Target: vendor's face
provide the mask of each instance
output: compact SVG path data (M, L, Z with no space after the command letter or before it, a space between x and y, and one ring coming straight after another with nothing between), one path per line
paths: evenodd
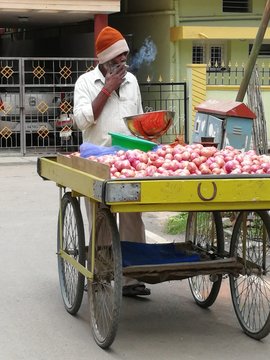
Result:
M112 72L115 68L121 65L126 65L128 54L128 52L124 52L111 60L104 64L103 64L106 71Z

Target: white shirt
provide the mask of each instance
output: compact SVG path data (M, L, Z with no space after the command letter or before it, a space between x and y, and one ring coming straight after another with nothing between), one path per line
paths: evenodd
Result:
M143 113L140 90L137 80L133 74L127 72L124 82L120 85L119 96L114 90L108 99L99 117L95 122L93 115L92 102L100 92L105 83L105 79L100 71L97 65L95 69L84 74L79 77L75 85L74 98L74 116L77 127L83 131L83 141L92 143L96 145L111 146L111 137L107 132L112 132L131 135L122 118L129 116Z

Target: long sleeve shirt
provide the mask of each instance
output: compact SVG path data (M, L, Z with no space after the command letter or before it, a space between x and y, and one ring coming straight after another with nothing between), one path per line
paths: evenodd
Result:
M97 65L95 69L84 74L79 77L75 85L74 98L74 117L78 128L82 130L84 142L90 142L96 145L111 146L111 137L107 132L113 132L127 135L131 135L127 127L124 122L123 118L129 116L143 113L140 90L137 80L133 74L127 72L125 79L119 89L119 96L114 90L108 99L99 117L95 121L93 114L92 103L99 93L105 84L105 79Z

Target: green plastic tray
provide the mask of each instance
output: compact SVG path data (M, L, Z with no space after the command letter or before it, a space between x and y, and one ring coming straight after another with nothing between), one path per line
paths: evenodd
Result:
M110 134L112 138L112 146L120 146L127 149L138 149L146 152L147 151L152 150L153 148L157 146L157 144L153 142L146 140L137 138L137 137L115 133L109 132L109 136Z

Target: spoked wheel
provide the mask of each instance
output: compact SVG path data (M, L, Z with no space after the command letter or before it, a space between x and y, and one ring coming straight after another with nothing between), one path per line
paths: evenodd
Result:
M186 240L191 242L196 246L210 254L214 259L216 255L219 255L223 254L224 248L224 240L223 233L222 218L219 212L190 212L187 219ZM219 292L222 280L222 275L214 274L209 275L198 275L188 279L192 294L197 304L204 308L210 307L215 301Z
M103 348L108 348L114 340L117 330L119 320L122 295L122 262L120 240L115 218L108 208L102 208L97 211L95 231L95 240L93 279L88 281L88 292L92 332L95 340L98 345ZM91 243L89 247L88 264L89 271L91 269L92 257L91 250L92 246Z
M244 266L244 270L242 274L236 275L230 274L230 284L232 300L236 314L241 326L246 334L251 337L258 340L263 338L270 332L270 235L270 217L266 211L244 211L239 214L234 227L231 242L230 256L237 256Z
M59 212L58 223L57 248L58 260L58 269L61 292L66 310L71 314L76 314L81 306L84 288L84 276L59 254L61 249L85 267L85 242L83 222L79 204L77 199L71 196L71 193L66 192L61 200L61 211ZM62 234L62 247L61 244L61 232Z

